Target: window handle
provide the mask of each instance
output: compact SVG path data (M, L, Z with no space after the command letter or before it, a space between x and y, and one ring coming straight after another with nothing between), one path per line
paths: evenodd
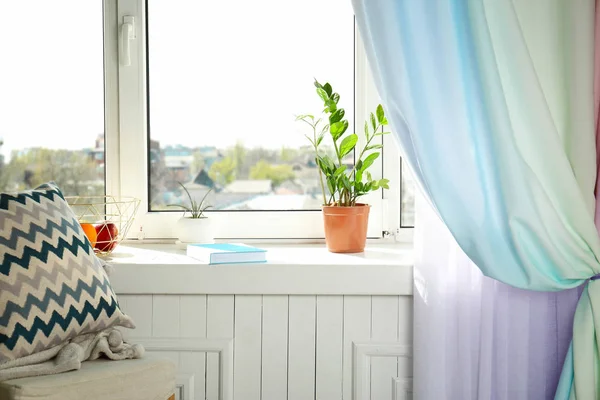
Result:
M135 20L133 16L124 16L120 31L120 55L121 65L122 65L127 67L131 65L131 40L135 40Z

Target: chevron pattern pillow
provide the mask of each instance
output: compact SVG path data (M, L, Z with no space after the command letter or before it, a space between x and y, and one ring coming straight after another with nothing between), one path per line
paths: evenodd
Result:
M31 190L15 194L0 193L0 368L6 363L58 345L80 334L98 331L108 327L119 326L134 328L134 322L121 311L106 274L90 243L61 192L54 184L50 183Z

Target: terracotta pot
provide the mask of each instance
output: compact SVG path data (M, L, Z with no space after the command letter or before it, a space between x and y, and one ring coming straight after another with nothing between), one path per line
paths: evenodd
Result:
M368 220L370 209L369 205L358 203L353 207L323 206L323 213L326 243L329 251L336 253L356 253L363 252L365 247L367 234Z

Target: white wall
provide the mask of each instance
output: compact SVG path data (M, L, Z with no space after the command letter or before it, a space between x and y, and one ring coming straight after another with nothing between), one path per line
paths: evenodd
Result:
M119 293L121 307L136 320L137 330L126 334L137 342L145 344L150 353L158 353L171 359L179 366L179 398L187 400L215 399L234 400L364 400L411 399L412 305L412 296L322 295L163 295Z

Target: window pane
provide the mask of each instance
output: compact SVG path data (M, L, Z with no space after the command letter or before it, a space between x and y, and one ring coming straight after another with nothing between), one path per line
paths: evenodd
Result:
M404 162L402 162L402 174L401 203L401 227L414 227L415 217L415 185L414 178L410 170Z
M104 194L104 110L102 1L59 0L0 1L0 52L4 61L0 64L0 160L0 191L10 191L33 187L53 179L67 195L83 195Z
M150 199L152 210L165 209L167 204L186 202L177 182L183 182L197 201L212 187L209 202L218 210L275 210L318 209L322 203L314 156L304 135L311 134L306 125L294 121L297 114L319 114L323 108L313 85L313 77L323 82L329 81L341 97L340 103L351 125L354 117L354 19L350 1L344 0L310 0L291 2L272 0L209 2L194 0L148 0L150 147Z

